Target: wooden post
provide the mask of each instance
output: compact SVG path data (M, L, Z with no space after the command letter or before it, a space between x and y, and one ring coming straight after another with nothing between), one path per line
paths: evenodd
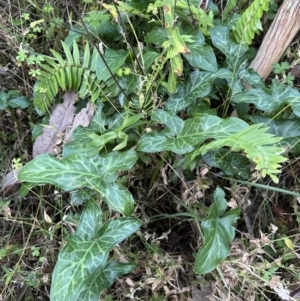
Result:
M258 72L263 79L266 79L272 70L272 65L278 62L289 45L293 39L300 29L300 0L284 0L275 17L263 41L255 58L251 63L249 67L253 69Z

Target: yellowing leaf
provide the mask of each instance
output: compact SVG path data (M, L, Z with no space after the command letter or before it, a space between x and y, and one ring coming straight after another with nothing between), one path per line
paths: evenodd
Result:
M288 238L285 238L284 240L285 244L290 250L294 251L294 245L292 241Z
M45 209L44 212L44 218L46 222L51 223L52 223L52 219L50 217L47 213Z
M41 19L30 23L30 28L33 28L37 25L44 22L44 19Z

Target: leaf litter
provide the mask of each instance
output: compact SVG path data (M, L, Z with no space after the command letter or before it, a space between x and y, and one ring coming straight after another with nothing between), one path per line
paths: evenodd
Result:
M61 151L61 144L72 141L72 134L76 127L80 125L84 127L90 126L89 125L94 113L94 105L88 101L87 107L82 109L79 113L75 115L75 109L76 111L75 103L78 98L77 94L71 91L69 91L64 94L64 101L56 107L51 115L49 122L49 126L44 126L42 135L38 136L33 146L33 156L34 158L41 154L48 153L52 155L58 155Z
M33 158L45 153L48 153L52 155L58 155L61 151L61 144L73 141L72 140L72 132L80 125L84 127L88 127L94 114L95 107L92 103L88 102L86 107L81 109L77 114L75 114L76 108L75 103L78 98L77 94L71 91L67 91L64 95L64 100L62 104L57 105L50 117L49 125L43 127L43 133L39 136L37 138L33 145L33 152L32 154ZM19 184L17 176L21 168L17 169L14 169L5 175L2 180L1 191L8 192L14 189L15 186Z

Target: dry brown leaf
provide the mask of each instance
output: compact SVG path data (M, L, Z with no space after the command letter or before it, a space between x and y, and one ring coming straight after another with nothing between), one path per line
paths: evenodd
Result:
M270 288L274 290L282 300L290 300L290 294L289 290L283 288L283 284L280 281L280 277L278 276L273 276L270 281Z
M278 227L272 224L270 224L271 232L273 234L275 234L277 232L278 228Z
M294 300L300 300L300 287L294 290L290 293L290 296L293 297Z
M52 223L52 219L50 217L47 213L45 209L44 210L44 218L46 222L51 224Z
M261 231L260 230L261 241L263 245L269 245L271 241L267 236L268 235L266 235Z
M77 94L71 91L69 91L64 94L64 102L56 107L51 116L49 122L49 126L43 128L43 135L38 136L33 146L33 157L36 157L41 154L46 153L56 155L59 151L57 148L58 144L60 144L62 138L62 134L64 133L68 126L71 126L73 122L75 111L75 102L78 98Z
M208 296L212 294L212 290L211 286L202 286L201 284L201 291L197 289L193 289L192 292L192 301L209 301Z
M228 203L227 201L227 206L231 208L237 208L238 206L238 205L235 199L233 198L232 197Z
M1 187L1 191L6 191L6 192L10 190L13 186L20 183L17 177L18 174L21 169L22 168L18 168L11 171L7 174L4 176Z
M95 105L90 102L88 102L86 107L81 109L81 111L77 114L76 115L74 119L73 124L72 126L67 128L64 141L65 143L73 141L72 140L72 135L74 130L80 125L84 127L88 127L93 117L95 109Z
M168 185L167 174L166 170L168 169L168 165L166 165L166 166L162 168L162 173L161 171L164 185L168 186L166 185Z
M300 65L297 65L293 67L292 68L290 72L290 75L294 76L298 78L300 78Z

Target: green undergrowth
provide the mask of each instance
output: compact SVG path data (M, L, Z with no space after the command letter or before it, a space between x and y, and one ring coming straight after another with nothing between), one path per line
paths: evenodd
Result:
M291 185L276 191L283 178L291 178L285 171L291 159L300 153L299 140L300 94L298 90L275 79L265 84L256 72L248 68L253 49L248 48L261 28L260 20L273 2L256 0L239 15L229 13L234 1L229 1L225 15L212 2L206 12L197 6L199 1L114 1L101 4L86 0L71 7L68 15L59 16L60 5L47 4L42 9L32 3L32 11L44 18L25 13L11 20L7 32L22 28L27 33L17 37L25 46L15 54L17 66L29 77L28 84L33 90L25 97L13 90L0 92L0 110L11 113L20 132L25 123L30 126L32 139L37 141L47 127L54 127L49 122L56 106L72 92L76 95L74 112L78 116L82 108L92 107L93 111L87 123L76 126L69 140L64 129L54 147L56 154L45 151L34 158L14 153L13 169L20 168L17 177L19 182L18 195L32 205L17 204L32 220L22 220L24 236L29 235L27 240L13 244L5 243L0 250L0 260L10 258L16 264L4 266L2 295L13 296L10 285L20 274L28 295L31 288L38 288L43 292L45 300L100 300L140 300L165 300L177 294L185 298L214 282L209 294L243 301L243 288L247 283L250 294L258 295L256 300L289 294L288 284L299 280L297 269L296 233L289 231L284 217L286 213L296 226L299 221L295 191L286 210L280 199L273 203L272 194L290 189ZM11 233L7 227L2 231L12 238L16 236L20 214L9 198L3 198L0 204L1 214L12 223ZM27 255L37 259L36 270L25 269L20 262ZM21 109L29 114L20 121L14 112ZM177 290L171 291L168 287L174 287L174 279L178 279ZM45 243L50 244L50 252L42 248ZM63 38L63 21L68 21ZM254 14L253 23L244 28ZM49 46L47 39L57 37ZM221 289L223 280L228 289ZM41 287L48 287L52 278L50 291ZM238 254L243 254L243 261L239 260ZM287 275L283 280L278 275Z

